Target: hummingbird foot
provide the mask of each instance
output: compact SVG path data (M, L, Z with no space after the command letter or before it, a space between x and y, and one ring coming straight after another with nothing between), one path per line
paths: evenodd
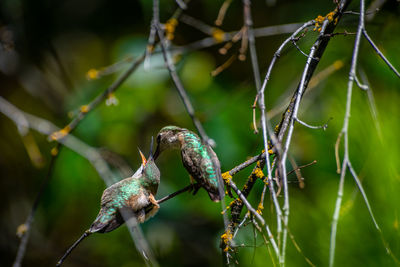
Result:
M194 178L190 175L189 175L191 186L192 187L188 190L189 194L191 191L193 195L197 194L197 193L201 186L200 184L196 182Z
M192 188L187 192L191 192L191 190L193 195L197 194L198 191L201 187L202 186L198 183L192 183Z
M150 194L149 198L150 202L150 209L147 209L146 207L146 221L149 218L153 217L158 211L160 207L158 203L153 194Z
M150 194L149 199L152 204L158 209L159 209L159 205L153 194Z
M136 218L138 223L143 223L146 219L146 214L145 209L141 209L137 212L136 213Z

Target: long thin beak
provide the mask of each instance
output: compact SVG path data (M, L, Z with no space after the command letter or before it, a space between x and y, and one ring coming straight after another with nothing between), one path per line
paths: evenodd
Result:
M142 159L142 164L144 167L147 163L147 161L145 157L139 148L139 152Z
M158 157L160 153L160 145L158 145L154 154L153 153L153 158L155 161Z
M154 143L154 139L152 135L151 139L150 150L149 157L149 161L153 156L153 151Z

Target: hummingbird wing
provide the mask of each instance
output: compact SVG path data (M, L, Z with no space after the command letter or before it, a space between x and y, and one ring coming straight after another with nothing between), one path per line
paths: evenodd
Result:
M224 196L225 195L224 184L222 177L221 170L220 162L216 154L210 146L206 145L208 153L209 154L214 167L214 169L216 173L218 184L218 191L219 197L213 196L212 197L209 193L211 199L213 199L213 197L219 200L221 200ZM213 192L212 192L213 194L215 193Z
M117 205L114 197L117 183L110 187L106 189L103 193L101 200L101 208L99 213L89 230L92 233L96 232L103 233L109 232L119 227L124 221L122 217L118 211L118 205Z
M105 189L102 195L101 202L101 208L98 215L89 230L91 232L97 232L104 233L109 232L117 228L125 222L121 215L120 210L127 206L127 202L129 198L133 195L138 193L138 190L134 190L138 186L135 178L127 178L116 183Z
M218 187L216 168L215 169L213 161L208 154L206 147L204 145L200 148L207 153L201 153L200 149L193 150L182 147L181 153L183 164L191 176L203 187L204 187L213 201L218 202L221 198L219 194Z

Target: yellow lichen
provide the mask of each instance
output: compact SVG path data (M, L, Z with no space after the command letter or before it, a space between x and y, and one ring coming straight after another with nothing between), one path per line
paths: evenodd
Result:
M257 178L263 179L265 175L264 174L262 170L260 170L262 169L258 167L258 169L257 167L254 171L254 175L255 174Z
M226 206L225 210L220 213L223 214L224 214L226 210L229 210L234 203L236 201L231 201L228 206Z
M152 52L153 52L155 47L153 46L155 45L147 45L147 51L151 53Z
M249 178L249 182L253 182L254 180L253 173L249 176L248 180Z
M89 80L93 80L98 78L99 76L99 71L95 69L91 69L87 72L86 77Z
M22 224L17 227L16 235L21 238L26 232L28 229L26 224Z
M89 105L82 105L80 108L80 112L85 113L89 112L90 108Z
M230 230L226 230L228 231L226 232L225 233L221 235L221 239L226 246L225 245L224 252L227 252L228 251L230 247L229 245L233 237L232 232L231 234Z
M336 61L335 61L333 65L336 70L337 70L341 69L344 65L343 61L339 60L338 60Z
M225 32L222 30L218 28L213 28L212 36L218 44L219 43L220 43L224 41L225 39Z
M327 18L329 22L333 21L333 18L336 12L334 11L331 12L326 15L326 20Z
M318 17L314 19L315 21L315 23L313 31L317 31L319 32L321 31L321 27L324 21L325 20L329 20L327 21L332 22L334 19L335 14L337 13L337 9L334 9L336 10L330 12L325 16L320 16L322 15L316 16ZM337 23L338 19L339 18L335 18L335 24Z
M68 135L71 129L69 125L66 126L62 129L58 131L54 132L50 135L50 139L54 141L58 140L65 137L67 135Z
M272 149L269 149L268 152L269 154L273 154L274 153ZM263 154L265 151L265 149L263 149L262 152Z
M317 25L318 22L318 24L322 24L322 23L324 20L326 18L320 15L315 19Z
M165 26L166 37L168 40L172 40L174 39L174 35L175 29L178 24L178 20L175 18L171 18L166 22L164 26Z
M56 156L58 153L59 152L57 147L53 147L51 150L51 154L52 156Z
M229 171L224 173L223 172L222 177L227 184L229 184L231 182L232 178L232 177L229 173Z
M256 212L261 215L262 215L262 211L264 208L263 204L260 202L257 208Z

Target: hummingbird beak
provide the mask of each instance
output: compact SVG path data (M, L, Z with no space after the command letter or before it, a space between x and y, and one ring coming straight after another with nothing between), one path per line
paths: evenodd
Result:
M160 153L160 145L157 145L156 151L155 152L152 157L155 161L158 157Z
M139 148L139 152L141 156L142 160L142 164L144 167L147 163L147 161L145 157Z
M148 160L154 159L153 158L153 154L154 140L153 135L151 138L150 150Z

